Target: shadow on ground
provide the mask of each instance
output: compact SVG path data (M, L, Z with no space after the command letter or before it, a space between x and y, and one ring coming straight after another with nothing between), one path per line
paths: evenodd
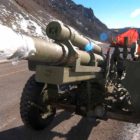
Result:
M67 140L87 140L92 129L92 128L96 126L99 122L95 122L94 120L89 120L85 118L82 118L77 125L73 126L67 134L65 134L53 131L52 129L58 125L63 121L68 119L72 117L72 114L67 112L61 112L61 113L57 115L53 122L49 127L42 131L34 131L27 128L23 126L18 127L3 131L4 132L0 132L0 140L53 140L53 138L57 137L57 139L62 138L66 139Z

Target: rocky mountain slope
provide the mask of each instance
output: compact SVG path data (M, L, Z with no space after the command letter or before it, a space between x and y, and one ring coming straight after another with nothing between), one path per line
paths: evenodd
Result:
M45 28L49 21L56 19L62 20L65 23L70 25L83 34L90 37L94 39L99 39L100 34L103 32L109 33L110 31L94 14L92 9L88 8L85 8L85 7L81 5L77 5L71 0L19 0L1 0L0 5L0 13L1 11L0 19L0 23L11 27L15 30L19 32L22 32L29 35L36 36L45 37Z
M71 25L72 26L81 32L93 38L94 38L98 39L101 33L104 32L108 33L109 31L109 30L106 25L101 22L94 14L92 9L91 8L87 8L82 5L77 5L71 0L33 0L36 2L41 6L45 8L44 9L50 13L55 17L57 17L61 20L67 24Z
M21 1L21 3L15 0L1 0L0 3L0 24L2 24L10 27L14 30L20 33L29 34L27 35L42 37L46 37L45 32L45 23L46 23L50 20L54 19L51 15L47 14L46 10L44 14L43 8L39 6L35 3L31 1L24 0L25 6L22 2L24 1Z

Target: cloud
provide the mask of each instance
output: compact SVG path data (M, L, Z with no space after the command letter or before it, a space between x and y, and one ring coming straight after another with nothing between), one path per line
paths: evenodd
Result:
M131 13L130 17L133 18L137 18L135 17L140 16L140 9L136 9Z

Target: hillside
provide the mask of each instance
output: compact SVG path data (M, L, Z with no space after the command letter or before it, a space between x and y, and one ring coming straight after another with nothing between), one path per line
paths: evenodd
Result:
M99 39L100 34L103 32L109 33L110 31L107 27L107 26L102 23L94 14L92 9L86 8L84 6L80 5L76 5L73 1L69 0L29 0L1 0L0 11L1 12L0 19L0 23L8 26L19 32L25 33L33 36L46 37L45 32L45 28L49 21L56 19L62 20L65 23L70 25L83 34L90 37L94 39Z
M61 20L67 24L71 25L72 26L81 32L92 38L97 39L99 39L100 34L103 32L109 33L110 30L108 29L106 25L101 22L94 14L93 10L91 8L87 8L82 5L77 5L71 0L33 0L36 2L41 6L53 16L56 17Z

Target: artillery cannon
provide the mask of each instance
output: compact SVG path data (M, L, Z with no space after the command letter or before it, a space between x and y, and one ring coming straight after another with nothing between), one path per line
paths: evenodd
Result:
M119 47L113 47L112 54L109 50L105 55L103 52L101 47L95 44L93 40L79 34L79 33L69 26L57 21L53 21L48 24L46 31L47 35L55 42L49 42L43 39L29 37L24 35L20 35L9 29L5 29L5 27L0 28L0 29L10 36L1 35L1 43L8 39L7 45L0 49L0 53L5 53L9 49L11 53L6 54L8 59L16 58L21 59L26 59L28 62L29 70L36 72L27 82L23 90L20 105L20 113L24 124L37 130L42 129L49 125L55 116L56 108L62 108L83 116L94 117L104 120L110 118L131 122L138 123L140 122L140 106L139 101L140 97L138 93L139 89L138 84L136 84L135 89L131 86L132 83L130 79L134 82L134 80L140 81L139 77L128 75L133 71L129 67L134 67L139 70L139 62L134 62L127 59L126 56L129 52L124 49L123 52L119 52ZM121 53L125 54L122 58L120 57ZM15 40L17 40L18 44L15 44ZM129 82L126 80L129 79ZM127 40L126 45L127 47Z

